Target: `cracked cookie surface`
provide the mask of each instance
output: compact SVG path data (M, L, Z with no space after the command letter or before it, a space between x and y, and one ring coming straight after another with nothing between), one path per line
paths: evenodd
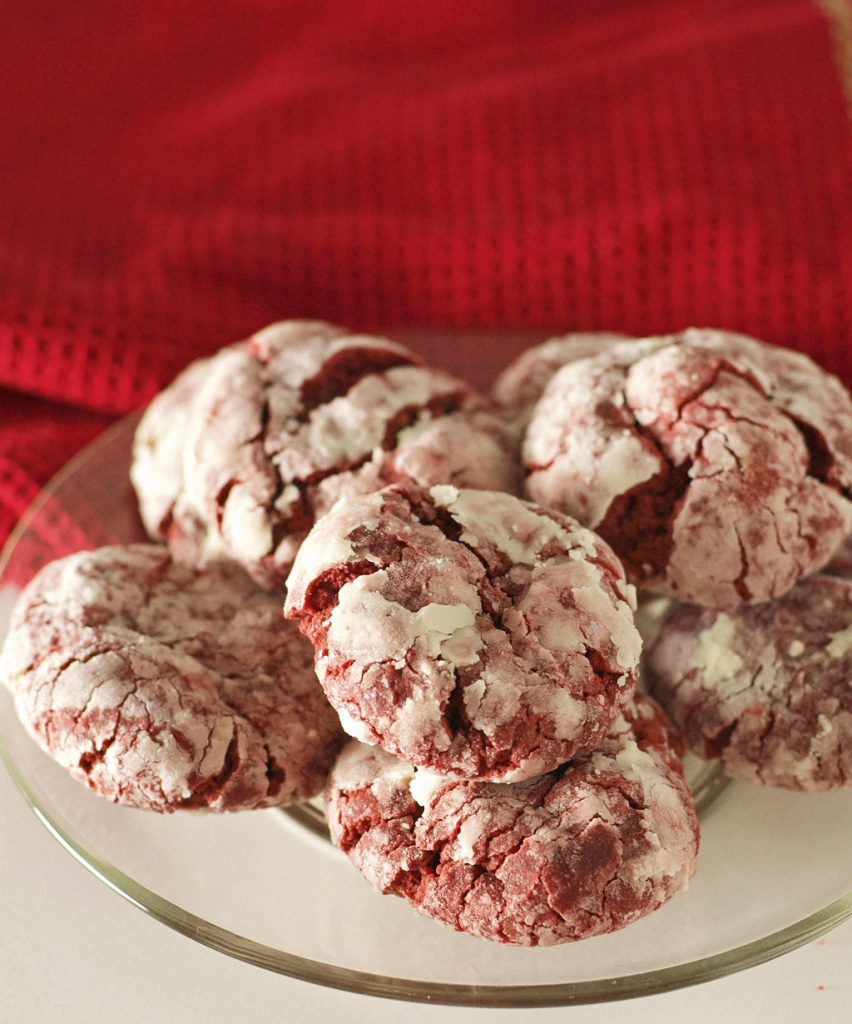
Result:
M680 334L619 343L599 357L567 365L554 375L536 407L523 444L527 494L539 503L565 511L601 534L621 557L631 581L649 590L712 608L766 600L785 592L799 579L825 565L852 524L852 399L840 383L803 355L728 332L691 329Z
M193 808L233 810L281 805L318 794L345 736L315 677L312 647L292 624L281 619L280 600L257 587L237 565L216 562L201 572L173 562L164 546L142 544L83 552L47 565L21 594L0 659L0 677L13 692L19 717L35 740L76 778L111 802L159 811Z
M166 539L178 557L198 565L221 550L244 567L260 585L271 588L283 585L299 545L316 519L343 497L375 490L400 479L428 485L441 482L517 492L520 486L518 445L485 398L454 377L425 366L411 351L387 339L353 334L324 322L287 321L269 326L243 342L225 348L201 366L193 366L152 402L137 430L131 476L139 497L143 521L152 537Z
M852 785L852 592L852 581L818 574L803 581L775 601L720 611L681 606L672 611L645 655L648 686L682 731L693 750L704 758L720 760L725 775L790 790L830 790Z
M599 749L540 777L512 784L443 778L402 763L384 751L355 742L345 748L328 779L327 811L332 838L377 890L405 897L418 911L454 929L499 942L530 946L573 941L619 929L650 913L687 886L696 868L699 832L693 804L660 709L647 697L635 698L602 740Z
M408 762L440 772L506 781L531 777L594 747L634 691L641 641L634 623L634 594L610 548L595 535L567 517L504 493L436 486L428 490L396 484L380 492L343 502L317 523L299 551L289 580L285 614L296 619L315 646L318 677L348 732L364 742L378 744Z

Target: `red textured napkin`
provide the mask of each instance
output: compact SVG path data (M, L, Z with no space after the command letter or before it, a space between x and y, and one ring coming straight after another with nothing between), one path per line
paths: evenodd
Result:
M4 12L0 110L0 541L47 478L111 420L145 402L187 362L279 318L310 315L373 331L407 326L521 327L555 331L606 328L637 334L673 331L692 324L732 328L807 351L852 384L852 1L841 0L582 0L563 5L547 0L434 0L415 9L392 0L352 2L83 0L68 4L19 4ZM463 347L423 334L419 345L427 358L484 382L510 350L483 337Z

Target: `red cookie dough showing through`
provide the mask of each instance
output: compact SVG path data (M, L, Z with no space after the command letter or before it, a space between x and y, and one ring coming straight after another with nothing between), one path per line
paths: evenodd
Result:
M817 574L801 582L782 597L764 604L719 611L683 606L674 609L646 653L647 683L680 729L694 751L704 758L720 760L725 775L788 790L832 790L852 784L852 580Z
M377 493L343 502L317 523L298 554L288 584L285 615L298 619L315 646L318 677L348 732L363 742L377 744L418 767L471 778L516 781L547 771L597 744L634 691L641 643L633 618L635 595L612 551L599 538L569 518L507 494L439 486L427 490L397 484Z
M597 357L568 364L554 374L536 407L524 440L527 494L534 500L567 513L602 534L622 560L630 580L645 589L713 608L766 600L784 593L799 579L823 567L852 526L852 399L841 383L802 354L724 331L691 329L677 335L622 342Z
M198 565L222 552L243 566L262 587L275 588L284 584L297 548L316 519L343 497L372 491L402 479L428 486L442 482L518 493L521 484L517 443L488 401L458 379L424 365L412 352L388 339L353 334L320 321L285 321L271 326L193 366L152 402L137 430L131 476L139 498L142 519L153 539L166 539L178 557Z
M410 767L382 750L355 742L345 748L331 774L326 798L331 837L379 892L405 897L419 912L457 930L490 940L526 946L551 945L615 931L649 914L687 886L696 869L699 829L693 803L659 708L648 697L637 697L615 722L596 750L542 776L508 785L477 780L454 780Z
M172 562L165 547L142 544L80 553L46 565L21 594L0 659L0 677L14 693L17 711L26 729L46 752L99 795L115 803L162 812L196 808L223 811L278 806L319 794L345 737L314 673L312 648L295 626L281 617L280 600L257 587L238 566L217 562L201 572Z

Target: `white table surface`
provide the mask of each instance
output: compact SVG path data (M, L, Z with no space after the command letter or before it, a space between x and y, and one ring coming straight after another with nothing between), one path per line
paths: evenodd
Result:
M566 1022L620 1024L682 1019L694 1024L722 1020L778 1024L847 1024L852 1018L852 922L779 959L716 981L665 994L607 1004L544 1009L494 1010L430 1006L377 999L318 987L263 971L207 948L151 919L88 872L46 831L0 765L0 1021L17 1024L70 1023L108 1019L130 1024L185 1022L342 1022L346 1024L381 1021L456 1024L496 1019L500 1024Z

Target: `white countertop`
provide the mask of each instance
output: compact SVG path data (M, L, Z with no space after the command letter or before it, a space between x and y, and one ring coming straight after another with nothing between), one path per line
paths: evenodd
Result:
M699 1024L724 1019L772 1024L836 1023L852 1020L852 922L779 959L720 980L660 995L599 1005L540 1009L498 1010L440 1007L383 1000L322 988L274 974L230 958L184 937L148 916L87 871L46 830L18 792L4 767L0 769L0 1020L28 1024L89 1022L109 1016L128 1024L236 1021L267 1022L324 1021L464 1024L483 1021L486 1013L496 1014L500 1024L563 1022L634 1024L669 1019Z

